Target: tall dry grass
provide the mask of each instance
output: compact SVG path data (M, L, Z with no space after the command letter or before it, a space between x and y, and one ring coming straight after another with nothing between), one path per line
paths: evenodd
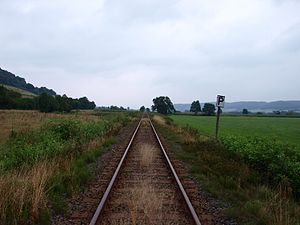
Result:
M48 159L44 161L35 162L33 166L27 167L21 167L16 170L12 170L0 173L0 224L34 224L41 221L41 218L50 213L47 206L53 203L52 195L58 194L58 200L63 198L64 191L69 191L77 190L78 186L84 183L90 175L87 171L87 165L97 158L102 150L98 148L109 140L108 133L101 133L101 135L90 139L88 142L83 144L80 150L82 154L79 156L75 156L71 153L63 156L56 156L52 159ZM80 120L85 122L97 121L103 119L89 111L81 111L71 114L47 114L34 111L4 110L0 110L0 132L6 127L6 133L10 134L12 128L18 132L25 132L30 129L36 129L51 119L59 118ZM111 129L115 131L122 125L114 123ZM61 192L57 191L56 187L62 188ZM64 183L65 179L67 180L67 184ZM83 173L78 172L79 170Z
M60 163L53 161L49 162L45 161L39 163L30 170L16 171L8 174L0 175L0 219L2 224L13 224L34 223L38 218L41 212L47 208L46 185L48 178L52 176L55 171L56 171L60 165ZM30 217L30 221L26 220Z
M146 167L150 165L154 160L155 152L155 147L152 145L148 144L144 144L139 148L139 152L141 161L141 166Z
M162 117L158 115L154 115L153 118L153 120L157 123L161 125L165 125L166 123L165 119Z
M197 142L198 140L197 136L190 131L189 132L188 128L184 128L179 126L176 126L168 124L166 120L161 116L157 115L154 115L153 117L153 121L154 121L158 124L164 126L166 126L174 132L181 135L180 136L183 138L184 143L188 144Z
M26 132L30 130L36 129L42 126L46 122L52 119L61 118L75 118L86 122L95 121L99 120L99 116L95 116L92 111L80 111L75 114L64 114L46 113L42 113L37 111L29 110L0 110L0 143L3 143L8 140L9 136L14 132Z
M150 179L145 179L147 180L142 180L139 184L131 188L129 192L129 202L128 202L130 213L131 221L133 225L138 224L157 224L157 221L162 221L163 211L162 212L163 202L163 194L157 191L152 184Z
M64 156L60 156L46 161L42 161L38 163L30 169L23 169L9 172L9 173L0 175L0 224L7 224L11 225L18 224L34 224L41 221L41 215L49 213L49 194L52 188L48 181L50 180L58 174L69 171L69 177L70 181L79 175L74 171L76 159L71 156L68 157ZM106 139L103 137L99 137L90 141L84 148L84 152L87 153L103 145ZM53 184L57 186L57 183Z
M300 215L300 205L291 200L292 192L291 188L285 185L281 184L277 187L277 191L269 192L265 205L262 209L262 213L271 215L273 216L269 219L271 220L273 225L282 225L299 224L300 221L296 219L293 215Z
M187 132L187 130L181 127L174 126L170 126L170 129L174 132L175 132L180 135L182 139L185 144L190 144L195 143L197 142L199 138L193 134L189 132ZM203 137L201 136L202 140L203 139L207 138L204 136Z

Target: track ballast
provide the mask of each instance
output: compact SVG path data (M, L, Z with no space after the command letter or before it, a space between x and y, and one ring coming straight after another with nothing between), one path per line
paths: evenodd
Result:
M89 225L100 224L167 224L201 224L188 196L183 187L169 158L168 157L151 121L150 118L142 118L138 125L124 154L106 190Z

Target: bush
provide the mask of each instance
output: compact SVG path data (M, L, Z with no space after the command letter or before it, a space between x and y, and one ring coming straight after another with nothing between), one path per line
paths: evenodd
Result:
M63 212L67 207L65 201L65 197L80 189L87 182L94 176L95 163L100 155L114 142L114 138L108 138L122 127L130 117L126 115L111 114L106 116L98 115L104 118L99 121L92 120L92 121L72 119L55 119L45 124L37 130L24 133L13 132L8 142L0 146L0 214L1 224L50 224L50 215L53 211L58 212Z
M51 121L43 126L39 131L32 131L26 134L16 134L10 137L12 138L0 149L0 170L7 170L19 167L25 165L32 165L43 159L56 157L58 154L67 153L76 154L78 149L85 143L94 138L102 135L105 131L105 126L103 121L93 122L88 122L86 123L76 120L57 119Z
M228 150L237 154L241 156L242 159L248 163L253 167L258 170L264 173L264 176L272 183L279 183L287 178L293 189L294 193L298 196L300 195L300 153L295 147L289 146L279 141L265 138L257 137L248 137L228 136L221 138L221 140Z
M47 124L47 125L43 128L49 132L53 133L53 135L57 135L60 139L64 140L68 140L72 138L77 138L81 133L82 122L76 120L72 120L56 119L58 120L54 120Z

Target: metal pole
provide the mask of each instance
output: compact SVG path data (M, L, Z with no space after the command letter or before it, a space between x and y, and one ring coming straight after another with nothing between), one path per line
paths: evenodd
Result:
M216 129L216 133L215 134L217 140L218 137L219 124L219 120L221 111L221 107L218 107L217 114Z

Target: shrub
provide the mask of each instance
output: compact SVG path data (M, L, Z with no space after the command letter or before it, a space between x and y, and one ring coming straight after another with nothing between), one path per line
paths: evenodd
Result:
M25 165L32 165L41 160L51 158L63 153L77 154L76 150L80 150L81 146L97 136L101 136L105 131L105 126L103 121L93 122L89 122L85 123L77 120L55 119L46 124L38 130L23 134L16 134L10 138L10 139L0 150L0 170L7 170L19 167Z
M253 167L258 170L264 173L265 177L272 183L279 183L287 178L291 185L295 194L298 196L300 195L300 153L295 147L287 145L279 141L271 139L259 137L248 137L230 136L221 138L221 140L228 150L237 154L241 156L242 159L248 163Z

